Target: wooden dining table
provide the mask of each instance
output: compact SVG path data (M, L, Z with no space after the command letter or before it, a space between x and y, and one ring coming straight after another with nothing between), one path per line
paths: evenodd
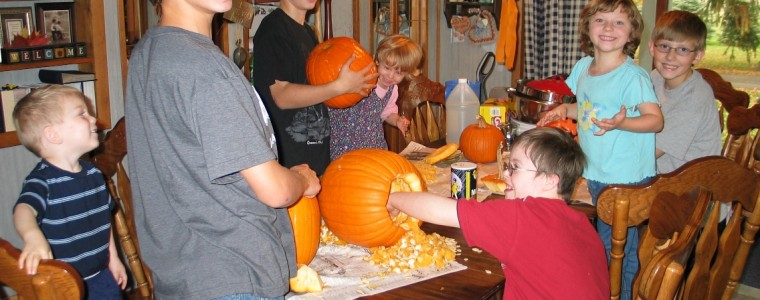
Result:
M505 282L504 274L499 261L487 252L469 247L465 241L460 228L450 227L426 223L420 228L427 233L435 233L455 239L460 246L461 254L456 257L457 262L467 267L467 269L447 274L384 292L360 298L359 299L492 299L501 299Z

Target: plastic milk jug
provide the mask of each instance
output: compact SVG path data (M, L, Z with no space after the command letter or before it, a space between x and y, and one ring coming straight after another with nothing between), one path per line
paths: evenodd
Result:
M462 132L467 126L476 122L476 117L479 113L480 102L478 97L475 93L469 86L466 79L460 79L446 100L446 143L460 143L460 136Z

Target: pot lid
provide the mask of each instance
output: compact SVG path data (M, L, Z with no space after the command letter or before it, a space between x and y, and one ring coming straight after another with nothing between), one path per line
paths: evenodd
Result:
M529 81L525 84L529 87L537 90L544 91L552 92L568 96L574 96L571 90L567 85L564 79L561 75L556 75L550 78L541 80L535 80Z

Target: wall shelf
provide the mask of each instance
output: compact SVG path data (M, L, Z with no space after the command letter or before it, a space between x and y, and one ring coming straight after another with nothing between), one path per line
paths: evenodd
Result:
M496 23L495 25L497 29L499 29L501 9L501 1L495 0L491 3L471 2L453 2L449 0L445 0L444 15L445 15L448 28L451 28L451 18L454 16L471 16L479 13L469 11L472 9L488 10L493 16Z
M74 22L76 37L76 42L82 42L86 44L87 57L78 57L0 65L0 83L5 84L11 83L19 85L35 84L39 82L6 82L8 78L2 75L11 74L16 71L31 70L42 68L67 65L75 65L80 71L91 72L95 74L95 98L97 110L97 125L99 130L104 130L111 127L111 118L109 92L109 84L106 46L103 38L105 34L104 0L75 0L73 8L75 18ZM20 145L16 132L0 133L0 148L10 147ZM28 1L30 6L42 1ZM8 6L4 1L0 1L0 7Z

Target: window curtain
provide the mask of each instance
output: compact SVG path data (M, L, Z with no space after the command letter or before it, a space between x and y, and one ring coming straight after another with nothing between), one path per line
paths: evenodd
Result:
M579 15L584 6L590 1L586 0L526 0L523 5L524 12L525 78L530 80L547 78L559 74L569 74L573 66L583 55L580 46L580 41L578 29L579 23Z

